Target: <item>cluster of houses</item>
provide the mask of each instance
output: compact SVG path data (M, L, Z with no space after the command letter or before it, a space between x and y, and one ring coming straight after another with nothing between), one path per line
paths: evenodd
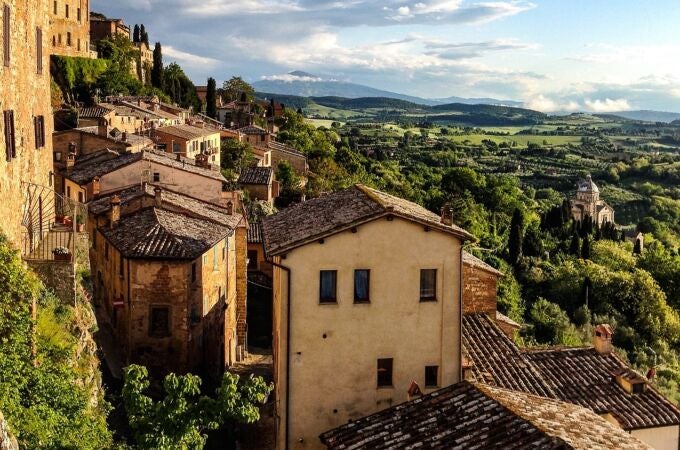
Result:
M264 327L272 345L276 444L279 449L476 448L632 448L678 449L680 441L680 410L612 351L613 329L604 323L594 328L592 347L526 349L512 340L520 325L496 310L496 284L502 273L469 253L474 237L456 225L449 206L437 215L413 203L360 184L294 205L254 223L249 218L247 198L272 203L278 193L274 168L285 159L303 177L308 169L304 155L275 140L275 130L254 126L248 102L232 103L230 116L216 122L154 98L115 97L79 111L79 127L54 133L50 102L49 53L60 46L88 49L89 40L73 31L64 37L68 23L79 24L89 16L88 1L15 0L0 7L0 112L0 143L4 156L0 161L0 214L3 233L20 249L26 262L71 266L83 258L56 258L55 235L67 235L68 242L85 241L99 326L110 330L121 362L146 364L152 374L194 372L214 380L247 355L251 323ZM236 186L220 174L221 143L229 138L252 144L257 158L253 166L243 170ZM613 211L599 206L594 184L582 187L579 211L613 221ZM86 217L69 217L63 205L77 205ZM54 26L53 14L63 14L65 22ZM109 31L123 28L122 22L109 24ZM272 102L271 115L280 109Z

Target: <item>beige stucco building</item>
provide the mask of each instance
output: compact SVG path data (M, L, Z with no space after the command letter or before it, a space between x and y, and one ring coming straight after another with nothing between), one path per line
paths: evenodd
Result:
M579 181L576 195L576 199L571 199L571 205L572 217L577 221L582 221L587 217L591 217L594 224L601 226L608 222L614 223L614 211L612 207L608 205L605 201L600 199L600 190L594 182L589 174L585 180Z
M47 0L5 0L0 5L0 193L2 200L0 204L0 231L8 236L17 247L21 247L22 237L28 230L22 226L22 221L27 218L22 214L28 202L47 203L50 199L29 199L26 182L50 188L52 184L52 143L50 137L53 130L53 118L50 100L49 45L49 4ZM29 223L35 222L35 218L29 218ZM50 218L42 217L43 221L48 222Z
M155 130L155 135L158 148L172 154L178 154L184 157L193 158L200 156L207 157L207 161L211 164L220 167L220 147L221 139L219 131L211 128L200 128L190 125L177 125L159 128Z
M441 218L417 205L358 184L349 189L311 200L264 219L262 225L266 252L274 263L273 287L274 297L274 365L278 430L278 448L320 448L319 434L328 429L407 400L414 381L423 392L458 382L461 378L460 322L461 318L463 242L472 238L467 232L451 224L450 216Z

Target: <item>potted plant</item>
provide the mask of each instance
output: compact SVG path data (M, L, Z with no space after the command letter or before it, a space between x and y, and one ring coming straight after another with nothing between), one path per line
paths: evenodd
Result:
M72 256L68 248L60 246L59 247L55 247L52 251L54 258L55 261L66 261L70 262Z
M86 220L85 213L81 211L77 213L76 220L76 231L81 232L85 231L85 224Z

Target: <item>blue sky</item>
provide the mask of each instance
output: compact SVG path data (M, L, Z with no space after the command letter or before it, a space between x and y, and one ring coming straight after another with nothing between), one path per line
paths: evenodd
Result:
M92 9L112 17L121 17L129 24L144 23L152 41L163 42L165 63L177 61L197 84L203 84L209 75L221 81L237 74L252 82L266 77L286 80L288 71L301 70L317 75L320 79L338 79L422 97L491 97L524 101L527 106L544 111L586 111L603 112L636 109L651 109L680 112L680 0L639 1L635 0L266 0L92 0Z

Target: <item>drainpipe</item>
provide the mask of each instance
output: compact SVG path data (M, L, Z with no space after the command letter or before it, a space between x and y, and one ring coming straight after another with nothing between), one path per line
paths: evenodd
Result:
M459 268L459 315L459 370L459 381L463 381L463 318L463 294L464 272L464 265L463 256L465 240L462 240L460 245Z
M291 269L272 260L267 259L265 260L274 266L286 271L287 275L287 298L286 337L286 387L285 410L285 449L287 450L289 445L289 394L290 356L290 342L291 314L290 316L291 308L291 284L290 280L291 276Z

